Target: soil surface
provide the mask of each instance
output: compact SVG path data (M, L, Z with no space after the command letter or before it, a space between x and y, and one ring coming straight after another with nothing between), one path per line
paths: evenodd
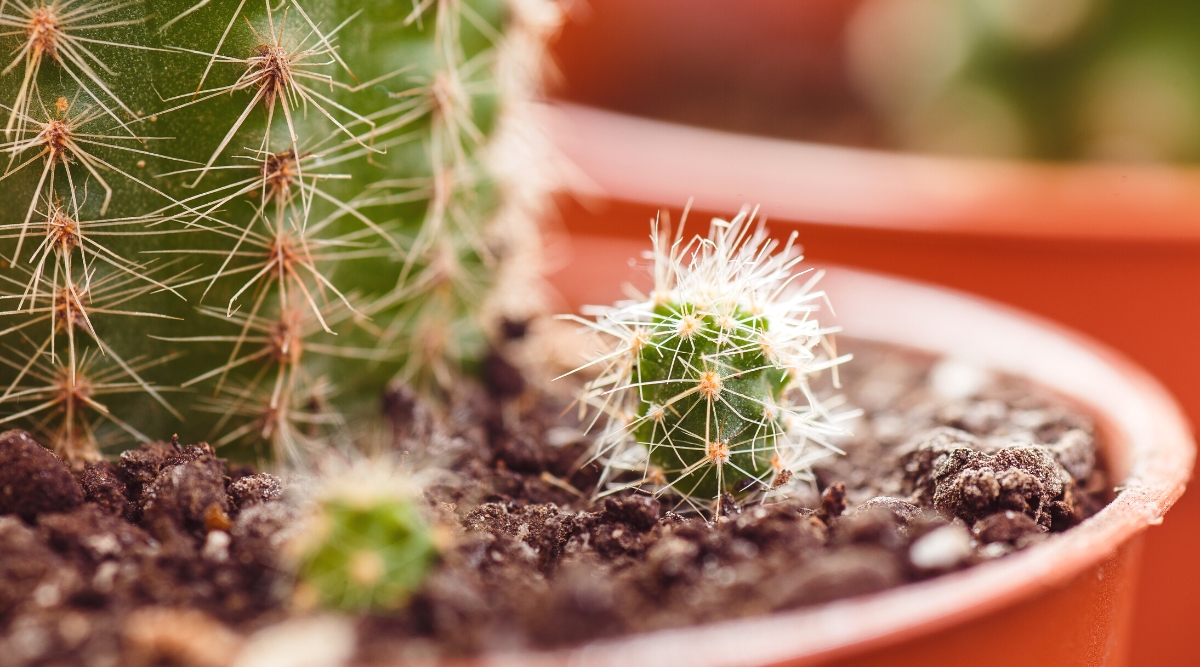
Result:
M303 518L290 497L305 485L228 463L205 444L154 443L74 472L22 430L0 435L0 665L84 665L91 667L182 665L287 664L286 655L310 644L330 652L329 665L350 658L369 664L495 650L560 647L602 637L771 613L891 588L998 558L1080 523L1111 499L1111 486L1099 464L1092 420L1066 402L1022 381L892 348L842 341L857 358L842 369L842 394L864 414L849 425L856 435L838 443L848 454L823 460L812 486L762 505L723 501L719 520L686 513L671 500L630 492L592 501L598 470L587 463L590 439L560 400L523 394L515 369L499 363L488 366L489 389L458 402L445 420L403 389L384 398L393 427L393 447L439 461L453 471L424 492L430 516L455 535L423 587L405 607L389 614L332 621L343 634L291 605L291 586L281 549Z

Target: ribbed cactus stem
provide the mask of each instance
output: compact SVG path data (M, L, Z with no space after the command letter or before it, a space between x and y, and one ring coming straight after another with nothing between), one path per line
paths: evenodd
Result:
M817 275L800 284L796 270L801 258L791 237L782 247L754 222L755 214L746 208L730 221L714 219L707 238L671 239L655 230L654 265L655 285L651 296L612 307L589 309L596 321L582 320L612 344L583 369L599 366L599 377L584 387L583 402L598 407L610 417L596 456L606 465L600 493L635 486L660 494L671 494L698 509L728 493L743 499L783 491L794 481L811 478L810 463L833 450L827 437L839 432L834 416L814 396L807 382L810 376L849 359L834 353L829 333L815 318L824 293L814 290Z
M634 383L642 388L638 411L643 418L635 432L638 441L649 443L649 459L672 485L688 496L703 497L745 491L748 483L769 484L786 463L776 453L776 441L787 430L777 406L789 374L767 358L772 346L764 317L736 308L722 312L693 303L667 303L657 307L639 355Z
M300 458L376 404L379 390L396 375L425 386L452 386L458 373L478 364L492 320L506 313L488 306L503 265L537 240L529 231L542 185L517 187L490 156L526 102L506 98L534 93L541 46L557 21L557 10L546 0L444 0L400 7L390 0L212 1L12 0L0 6L1 40L17 55L0 75L0 101L7 115L2 151L9 156L0 187L12 204L0 211L0 253L6 258L0 286L0 422L20 422L53 440L59 453L75 463L97 457L102 446L178 431L222 445L242 442L284 458ZM533 5L543 11L540 21L527 20Z

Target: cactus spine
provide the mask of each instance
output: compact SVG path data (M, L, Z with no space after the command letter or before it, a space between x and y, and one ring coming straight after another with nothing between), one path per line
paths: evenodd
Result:
M510 258L537 251L531 218L540 199L536 183L517 186L497 152L521 142L522 114L536 84L541 46L558 21L556 7L542 0L426 0L404 8L389 0L213 0L12 0L0 6L1 39L17 54L0 77L7 160L0 187L12 204L1 211L0 422L20 422L47 437L63 457L76 462L96 457L102 444L179 431L222 444L244 441L296 459L376 403L379 389L396 374L425 387L446 386L483 351L493 321L514 309L492 296Z
M595 320L580 320L612 343L585 367L600 366L598 377L586 385L581 396L583 404L597 406L610 418L598 444L597 458L605 463L602 494L632 486L670 494L699 511L704 500L717 501L725 494L746 498L776 491L796 480L811 479L810 463L833 450L826 437L838 432L833 414L813 396L807 378L848 359L835 355L828 333L814 317L824 293L813 290L819 274L797 285L795 269L801 259L792 236L781 249L747 208L730 221L713 219L708 237L671 241L654 226L654 290L648 297L587 311ZM811 449L809 440L825 446Z

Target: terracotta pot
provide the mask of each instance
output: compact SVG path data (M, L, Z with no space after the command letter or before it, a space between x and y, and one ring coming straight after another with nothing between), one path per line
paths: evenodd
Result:
M769 665L1115 665L1125 664L1131 606L1144 528L1161 523L1163 514L1182 493L1194 460L1194 443L1178 406L1153 378L1111 349L1054 324L982 299L910 282L832 266L823 282L846 334L951 355L982 366L1024 376L1077 402L1097 418L1109 472L1125 489L1109 506L1081 525L1022 552L963 571L885 592L767 617L655 633L596 643L572 651L492 657L486 664L604 666L684 664L694 667ZM571 244L580 250L567 269L550 278L571 304L612 302L622 281L634 277L628 259L641 253L647 243L599 237L575 237Z
M845 75L841 37L846 24L862 0L755 0L746 3L721 0L593 0L571 3L571 17L552 49L556 64L564 76L557 79L556 95L576 102L643 115L710 126L737 126L740 131L811 140L861 142L878 134L866 106L856 96Z
M733 214L744 202L761 204L776 233L798 230L808 258L887 272L963 289L1014 305L1074 327L1124 352L1151 371L1178 397L1194 424L1200 419L1200 351L1193 342L1200 325L1200 169L1120 165L1058 165L945 158L785 141L688 127L568 105L558 105L548 126L594 196L561 202L566 229L569 233L644 240L647 220L663 205L678 210L692 196L696 218ZM1200 633L1195 633L1194 619L1200 616L1200 574L1191 555L1200 550L1200 497L1187 497L1176 507L1170 527L1148 535L1143 582L1138 589L1132 643L1139 660L1162 667L1200 662Z

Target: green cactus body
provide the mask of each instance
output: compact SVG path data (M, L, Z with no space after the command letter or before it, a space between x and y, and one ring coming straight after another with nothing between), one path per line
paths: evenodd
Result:
M16 0L0 8L5 43L18 55L0 78L0 100L7 118L2 150L10 157L0 185L10 204L0 211L0 253L3 257L0 317L0 418L42 432L64 457L77 462L97 456L100 445L177 431L223 444L242 442L297 458L377 404L378 390L395 375L425 386L450 385L456 372L473 364L487 340L493 286L509 250L491 242L503 224L529 225L487 155L532 86L503 85L511 42L537 45L553 25L553 11L528 21L527 0L444 0L400 8L395 2L332 0L149 0L127 3L106 0Z
M304 602L319 604L323 607L358 611L395 609L404 603L420 585L437 556L431 530L410 500L392 497L366 502L332 498L322 502L314 519L316 534L304 536L298 557L297 594L312 598Z
M781 249L746 208L731 221L713 220L709 235L686 243L655 234L654 291L647 298L589 310L596 320L580 320L612 343L584 368L599 367L598 377L585 386L580 399L608 414L608 424L598 439L596 458L605 464L599 494L634 487L674 497L700 511L702 501L716 501L726 493L742 499L786 492L795 481L811 480L811 461L834 450L827 438L840 432L834 415L809 390L808 377L849 359L838 356L815 316L823 293L812 290L815 280L794 285L800 258L791 240Z
M768 480L776 474L775 443L784 426L776 406L787 381L786 373L775 370L759 345L768 323L762 318L739 310L720 316L705 313L693 304L668 304L657 307L647 343L642 347L632 381L641 387L638 413L641 419L634 435L649 448L649 462L664 474L665 481L687 496L708 497L745 491L748 483Z

